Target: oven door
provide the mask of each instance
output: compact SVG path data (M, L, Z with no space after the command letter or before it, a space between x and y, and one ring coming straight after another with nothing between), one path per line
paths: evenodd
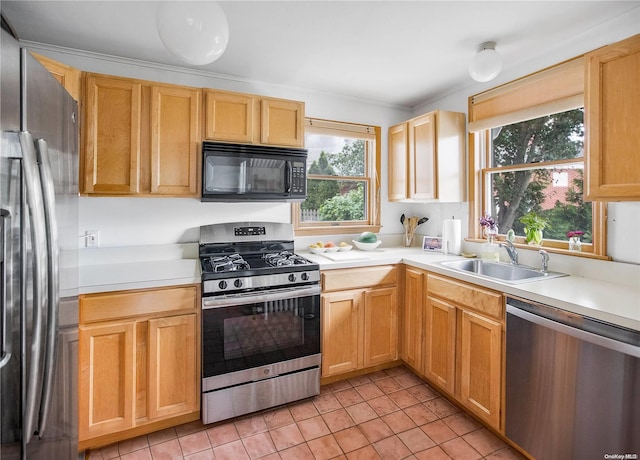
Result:
M298 367L305 366L309 357L308 363L319 363L320 345L320 285L293 287L256 292L219 296L204 297L202 317L203 367L203 390L240 383L227 381L229 375L240 375L246 373L238 372L285 362L296 362ZM250 376L251 380L271 377L272 375ZM225 374L225 378L216 378Z

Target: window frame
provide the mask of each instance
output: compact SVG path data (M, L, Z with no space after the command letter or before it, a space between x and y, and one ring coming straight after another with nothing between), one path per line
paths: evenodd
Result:
M377 232L381 229L380 220L380 199L381 187L380 180L381 150L381 128L377 126L313 118L305 118L305 133L310 132L368 140L374 144L372 148L365 148L365 176L340 176L308 175L306 179L333 180L353 180L366 182L366 221L324 221L302 222L301 217L301 203L293 203L291 207L291 218L296 236L330 235L360 233L366 231Z
M469 241L484 242L479 219L492 204L487 181L491 172L513 170L513 167L491 167L490 130L494 127L506 125L584 106L584 60L581 56L576 58L469 97L469 193ZM573 256L611 260L606 254L606 226L607 206L605 202L592 201L592 243L582 245L582 251L569 251L569 241L549 240L543 239L542 249ZM535 164L540 167L584 162L584 158L577 158ZM541 247L527 245L523 237L516 237L515 244L518 248L537 250ZM534 96L543 94L552 96L545 100L540 100ZM474 104L484 105L483 109L474 111ZM502 234L497 237L503 240L506 236Z
M492 205L491 192L491 185L488 181L489 175L498 171L507 172L518 170L517 166L491 167L491 148L490 144L491 128L475 133L469 133L470 171L475 172L469 175L469 190L474 190L469 198L471 205L469 211L469 241L484 241L479 220ZM569 241L564 241L543 239L542 247L528 245L523 236L516 236L515 243L516 247L526 249L544 249L550 252L555 252L575 256L610 260L606 253L606 203L592 201L592 243L583 243L581 252L569 251ZM568 164L584 163L584 158L575 158L575 159L551 161L542 163L536 163L530 167L541 168L549 166L560 166ZM498 240L505 240L505 234L498 234Z

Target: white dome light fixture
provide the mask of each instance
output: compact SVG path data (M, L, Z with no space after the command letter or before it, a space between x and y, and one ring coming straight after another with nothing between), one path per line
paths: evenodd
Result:
M170 52L188 64L197 65L209 64L219 58L224 52L227 46L229 38L229 28L226 16L222 9L216 2L208 1L161 1L158 6L156 14L156 26L161 40Z
M488 41L479 45L477 53L472 60L469 66L469 73L474 80L480 82L486 82L495 78L500 72L502 70L503 62L501 55L495 50L496 43L492 41Z

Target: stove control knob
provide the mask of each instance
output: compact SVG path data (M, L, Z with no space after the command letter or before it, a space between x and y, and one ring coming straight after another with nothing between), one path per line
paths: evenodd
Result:
M307 274L306 272L301 274L301 278L303 281L307 281L309 278L308 272Z
M241 279L236 279L234 282L234 287L238 288L242 287L243 283Z
M288 280L291 282L295 282L296 280L296 276L295 274L291 274L288 276Z
M219 290L225 290L227 287L227 282L223 280L218 283Z

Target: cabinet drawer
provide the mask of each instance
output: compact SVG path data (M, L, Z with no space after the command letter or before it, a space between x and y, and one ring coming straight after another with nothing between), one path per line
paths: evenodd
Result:
M429 273L427 277L427 290L429 294L438 296L449 301L460 304L467 308L473 309L498 319L503 319L504 308L502 294L436 275Z
M197 309L198 289L196 285L183 286L161 289L126 291L108 293L80 295L80 324L91 322L109 320L136 316L185 310Z
M381 266L365 267L353 269L342 269L325 271L321 273L322 286L323 292L339 290L363 288L367 287L397 284L398 276L398 270L396 266L386 266Z

